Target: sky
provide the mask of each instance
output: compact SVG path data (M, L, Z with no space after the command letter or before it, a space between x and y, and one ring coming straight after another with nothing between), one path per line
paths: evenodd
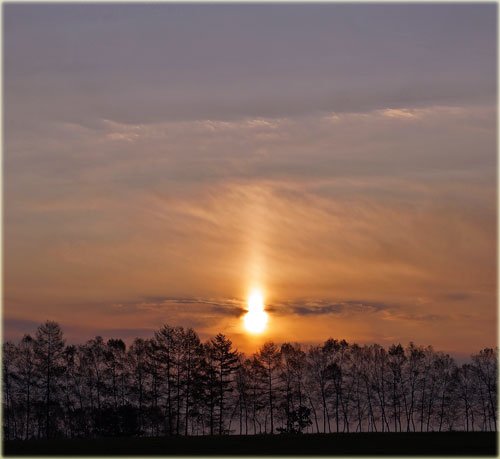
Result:
M148 4L3 4L4 226L4 339L18 339L47 319L59 321L69 342L83 342L97 335L122 338L149 337L165 323L195 328L204 340L223 331L241 351L254 352L264 341L318 343L330 337L361 343L433 345L436 349L463 356L496 345L497 303L497 63L497 4ZM251 336L243 327L247 295L254 286L262 289L269 320L265 333Z

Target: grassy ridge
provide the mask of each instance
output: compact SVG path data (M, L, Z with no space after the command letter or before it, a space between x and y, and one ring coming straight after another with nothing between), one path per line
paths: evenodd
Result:
M74 439L19 441L4 441L4 455L138 455L304 455L464 455L472 456L485 455L497 456L497 434L488 432L446 432L444 433L366 433L332 434L234 436L212 437L111 438L91 439Z

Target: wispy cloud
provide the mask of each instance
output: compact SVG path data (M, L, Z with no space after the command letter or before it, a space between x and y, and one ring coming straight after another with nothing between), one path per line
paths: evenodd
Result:
M457 346L481 347L480 340L495 340L497 194L496 5L174 5L60 5L8 4L4 11L5 73L4 220L5 312L8 317L43 320L49 316L71 326L149 330L164 322L195 327L208 335L218 327L237 335L246 292L255 282L265 290L277 334L300 333L305 341L337 331L360 336L427 336L430 342L464 337ZM443 334L445 320L453 323L453 330ZM474 332L471 322L487 332Z
M188 314L193 314L202 313L203 315L214 314L220 316L239 317L246 312L243 301L234 299L226 299L191 297L161 297L156 296L152 297L146 297L142 300L116 303L111 304L110 308L118 312L144 311L169 313L175 311L178 313L180 308Z
M270 311L280 314L294 314L304 316L314 315L343 314L341 315L372 313L384 310L391 307L383 303L376 302L356 301L351 300L336 302L326 299L320 300L296 301L270 305Z

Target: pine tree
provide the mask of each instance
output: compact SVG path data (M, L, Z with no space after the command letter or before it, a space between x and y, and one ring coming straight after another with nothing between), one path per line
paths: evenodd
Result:
M56 424L55 417L51 417L58 399L58 383L63 371L62 363L62 359L64 347L63 333L60 327L56 322L50 321L46 321L43 325L39 326L37 330L35 345L35 355L42 388L44 392L45 418L45 434L46 438L50 438L53 433L53 428Z
M219 410L219 415L218 419L219 423L219 435L225 432L224 431L225 395L233 391L232 376L238 365L238 354L236 350L232 351L232 342L224 335L219 333L209 342L208 351L211 363L215 372L216 378L214 382L215 386L215 391L217 398L217 402Z

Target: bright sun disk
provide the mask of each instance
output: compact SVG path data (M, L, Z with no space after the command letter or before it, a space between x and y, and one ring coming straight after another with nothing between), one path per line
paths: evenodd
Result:
M264 303L263 296L260 290L254 289L250 294L248 298L248 312L244 318L244 323L245 327L249 332L257 334L261 333L265 330L267 323L268 319L268 315L264 310Z

